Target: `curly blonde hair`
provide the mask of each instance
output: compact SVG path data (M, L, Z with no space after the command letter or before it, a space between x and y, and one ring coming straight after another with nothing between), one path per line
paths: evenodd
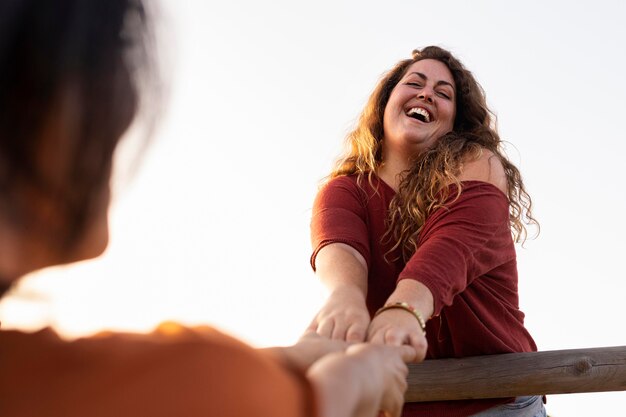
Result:
M383 122L384 111L392 91L412 64L424 59L433 59L445 64L452 74L456 87L456 115L452 132L441 137L433 147L417 155L410 168L403 173L398 192L390 204L387 233L384 237L392 240L393 244L391 251L400 248L405 261L416 251L418 236L426 219L434 210L442 206L449 197L449 184L456 184L457 198L461 191L460 172L463 163L478 158L485 149L491 151L503 165L507 180L511 231L516 242L523 241L527 238L527 225L538 225L531 212L532 201L524 186L520 172L508 159L502 148L502 142L497 132L494 115L487 107L484 91L472 74L448 51L436 46L430 46L420 50L415 50L411 59L402 60L383 76L372 93L354 129L346 136L346 152L338 160L328 179L340 176L357 174L360 182L366 176L370 181L383 161L382 142L384 137Z

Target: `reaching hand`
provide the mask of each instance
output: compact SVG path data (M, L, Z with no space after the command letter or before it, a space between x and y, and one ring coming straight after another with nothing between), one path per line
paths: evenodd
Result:
M409 312L399 309L391 309L382 312L373 319L369 326L367 340L373 343L394 346L410 345L415 349L416 353L415 361L420 362L425 358L427 346L427 340L416 318Z
M416 353L414 349L409 346L394 347L369 344L358 344L350 346L344 353L329 354L311 366L307 375L317 390L321 414L326 416L349 417L375 417L382 411L393 417L399 416L404 402L404 394L407 388L406 377L409 372L405 362L414 361Z
M345 286L333 291L308 328L323 336L334 339L343 340L350 342L363 342L365 339L370 319L362 291L355 287Z
M316 361L326 355L335 352L342 352L346 350L349 345L346 341L334 340L329 339L309 330L303 335L295 345L286 348L282 348L283 358L290 365L304 372Z
M378 346L370 344L360 344L349 347L346 353L370 362L364 389L369 390L355 415L360 417L378 415L380 411L384 411L386 416L400 416L404 402L404 394L407 388L406 380L408 373L406 362L415 361L416 351L408 346L393 347L387 346Z

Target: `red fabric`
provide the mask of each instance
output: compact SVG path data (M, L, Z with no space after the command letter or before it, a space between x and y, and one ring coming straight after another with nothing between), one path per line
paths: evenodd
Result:
M315 202L311 224L313 252L311 262L314 268L316 255L323 246L335 242L342 242L351 245L363 255L368 265L368 284L367 305L371 315L384 304L400 279L415 279L426 285L434 295L435 316L427 322L428 359L470 356L501 353L536 351L536 345L523 324L524 315L519 309L515 249L510 230L507 197L496 187L486 182L472 181L463 182L461 195L456 201L450 202L456 195L455 187L451 186L450 198L445 208L438 209L428 217L420 234L417 251L406 264L399 260L387 262L384 257L391 243L382 241L389 204L396 192L374 175L370 184L366 176L359 183L356 176L344 176L333 179L320 190ZM468 416L512 399L488 400L405 404L405 416ZM388 254L388 259L400 259L399 250Z
M314 416L315 412L312 389L303 376L280 365L275 359L211 328L188 329L168 323L151 335L105 334L73 341L63 341L50 328L31 334L14 331L0 331L0 415L4 417L21 417L44 416L50 417L147 416L153 417L236 416Z

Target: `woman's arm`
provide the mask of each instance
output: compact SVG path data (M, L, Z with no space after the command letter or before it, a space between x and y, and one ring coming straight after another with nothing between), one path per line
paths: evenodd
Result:
M408 311L401 309L390 309L382 312L373 319L368 332L368 341L393 345L410 344L419 352L425 352L426 346L426 339L421 330L419 321ZM435 304L433 294L429 288L416 277L412 279L400 279L394 291L388 299L386 305L402 302L409 304L424 320L428 320L434 313ZM507 181L505 173L501 163L489 150L483 150L481 156L475 160L464 162L459 178L462 182L470 180L486 182L495 186L506 194ZM450 234L445 226L440 226L437 234ZM412 272L419 271L420 265L413 262ZM444 257L440 257L442 265L447 261ZM434 238L429 244L437 245ZM456 243L465 246L466 241ZM445 253L454 256L449 251ZM417 251L422 251L421 246ZM454 261L463 261L459 259Z
M344 340L352 342L360 342L364 340L370 320L365 301L367 290L367 268L366 261L360 253L350 246L342 243L333 243L323 247L317 254L315 261L316 274L329 291L329 297L312 322L309 328L321 335L336 339Z
M321 188L315 200L311 224L311 238L313 249L312 264L317 276L329 291L328 299L312 321L310 328L322 335L336 339L358 342L364 341L370 320L365 301L368 288L369 235L367 221L366 194L353 177L336 177Z

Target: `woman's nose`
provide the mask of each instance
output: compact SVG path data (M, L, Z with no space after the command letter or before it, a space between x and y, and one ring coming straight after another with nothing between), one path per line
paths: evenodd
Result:
M426 89L422 89L417 95L418 99L426 101L431 103L433 102L432 93L431 91Z

